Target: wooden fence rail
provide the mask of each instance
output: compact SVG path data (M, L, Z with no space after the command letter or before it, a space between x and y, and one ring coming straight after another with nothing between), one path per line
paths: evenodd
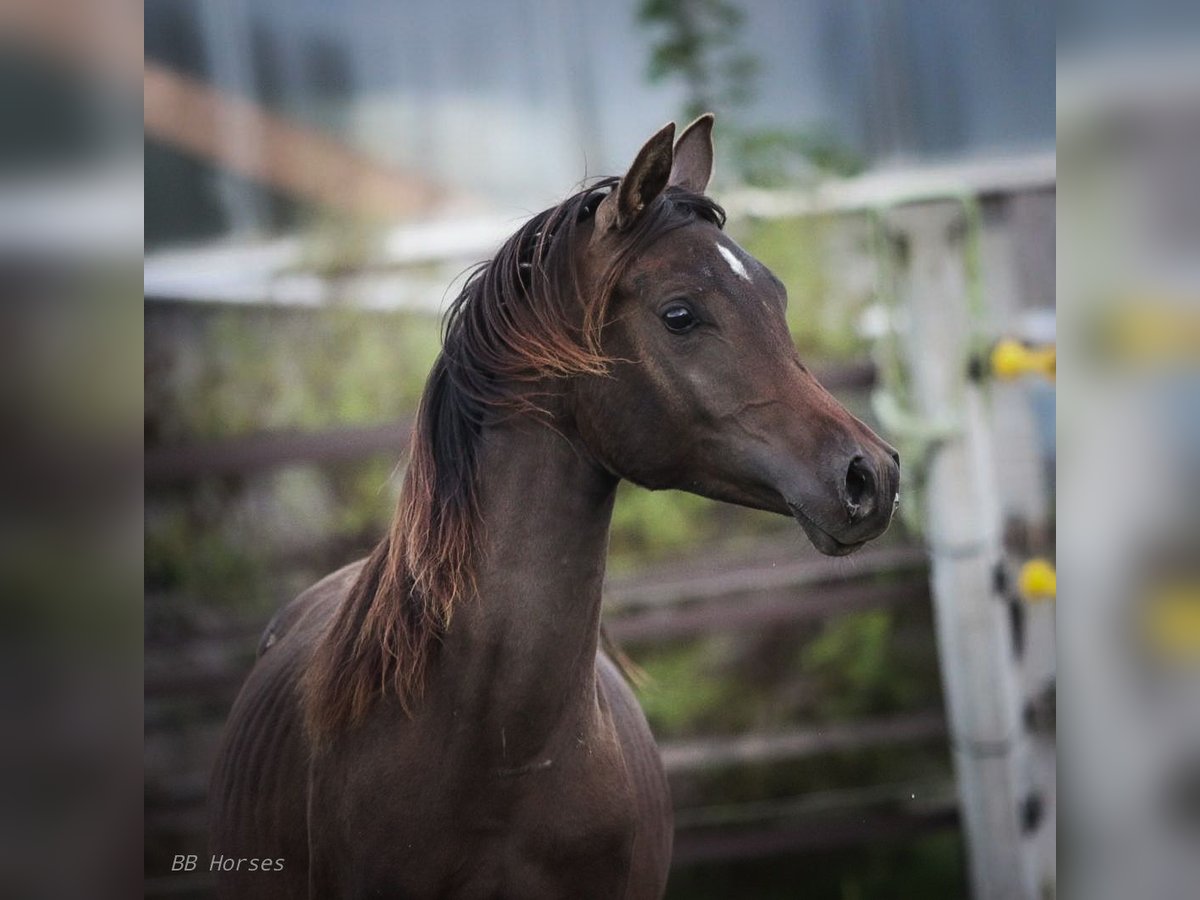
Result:
M917 743L945 738L945 719L940 711L928 710L880 718L831 723L773 733L746 734L719 738L709 737L695 740L670 742L659 746L664 766L671 775L719 767L791 760L825 753L858 751L866 748L906 743Z
M148 488L185 482L204 476L246 474L295 464L345 462L383 454L399 457L406 452L411 434L411 420L406 419L371 426L341 427L312 432L285 430L174 445L148 446L145 452L145 481ZM831 391L850 392L868 390L875 383L875 367L870 360L859 360L830 367L815 373L823 385Z

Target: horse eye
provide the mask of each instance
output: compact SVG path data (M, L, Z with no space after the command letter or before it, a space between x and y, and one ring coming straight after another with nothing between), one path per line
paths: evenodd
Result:
M688 307L679 304L668 307L662 314L662 319L669 331L679 334L689 331L698 324L698 319Z

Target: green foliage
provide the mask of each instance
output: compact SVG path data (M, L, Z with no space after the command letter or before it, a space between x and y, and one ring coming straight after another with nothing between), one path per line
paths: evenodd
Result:
M258 545L235 540L215 523L200 521L193 510L176 506L147 518L145 533L145 576L147 590L186 606L239 608L244 611L268 611L274 598L267 584L265 561ZM155 619L167 618L170 610L155 608Z
M377 457L331 470L329 476L336 498L337 519L334 526L339 536L352 538L359 535L373 534L382 535L386 530L394 512L401 481L402 463L387 457Z
M939 680L928 609L919 605L844 614L818 623L783 624L767 629L709 635L635 649L635 659L653 677L645 693L652 724L660 736L681 736L788 728L801 721L814 723L924 709L937 703ZM896 771L890 748L864 770L856 770L858 780ZM795 775L782 770L787 785L799 790ZM737 786L719 783L712 786L719 796ZM773 792L766 782L757 783L757 791ZM857 766L870 757L859 753ZM839 774L830 770L823 777Z
M162 333L158 321L148 327L146 427L148 439L169 443L250 434L274 429L312 430L393 421L413 412L439 345L437 321L429 317L335 309L317 311L234 309L200 312L188 320L187 334ZM290 468L246 482L239 478L204 480L183 496L164 491L148 494L145 539L146 587L157 594L154 613L170 618L169 597L204 607L266 613L322 573L320 568L348 563L385 530L395 505L394 468L406 449L398 445L392 453L336 466ZM305 550L328 545L333 551L330 562ZM171 365L155 366L149 360L161 353ZM296 575L291 584L280 576L280 567Z
M610 546L616 570L661 558L685 550L713 537L712 502L683 492L651 492L623 482L619 489L613 516Z
M759 67L754 57L737 49L737 37L745 16L740 8L727 0L644 0L638 11L638 21L656 31L657 39L652 46L647 72L650 81L659 82L673 78L681 78L687 90L686 117L691 119L707 111L748 101L752 92L751 82Z
M735 693L734 684L717 672L711 642L701 641L668 649L645 660L644 668L650 679L638 691L640 701L655 734L664 738L698 733L708 726L714 726L725 716Z
M798 896L839 900L888 900L916 898L949 898L969 896L964 869L962 840L958 832L952 831L914 837L906 841L889 842L814 854L787 854L765 859L730 861L687 867L671 874L666 897L670 900L705 900L709 898L752 897L756 900L792 900Z
M438 325L430 317L357 312L345 308L304 314L223 310L205 321L184 364L176 366L169 386L148 385L147 414L161 440L215 437L277 429L313 430L338 425L366 424L397 418L414 407L438 347Z
M746 184L768 187L809 180L814 172L842 176L857 173L863 167L860 159L824 130L804 128L791 131L748 127L742 120L741 111L754 100L761 63L754 54L742 49L740 38L746 15L741 7L729 0L643 0L636 18L654 35L646 75L651 82L679 81L687 93L682 117L688 121L709 110L718 114L722 123L718 136L723 164Z
M837 719L890 711L910 705L921 693L922 685L897 662L893 648L893 615L889 610L879 609L845 616L827 621L819 635L800 649L801 670L819 679L822 686L818 708L823 716Z
M329 278L360 273L379 257L385 231L377 221L323 209L311 216L303 231L303 242L296 270L306 274L316 274Z
M860 311L848 296L837 291L836 281L829 269L832 261L829 249L835 221L823 217L806 216L783 219L751 220L740 224L736 236L746 249L768 266L787 287L789 298L787 315L790 329L800 351L808 357L847 358L865 353L866 343L857 333L854 323Z
M734 134L731 148L738 163L738 171L743 181L749 185L766 188L779 187L812 179L814 168L823 174L845 177L860 174L864 167L863 159L827 132L817 129L808 130L758 129Z

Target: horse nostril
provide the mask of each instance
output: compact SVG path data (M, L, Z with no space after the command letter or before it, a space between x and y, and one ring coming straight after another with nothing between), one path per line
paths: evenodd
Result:
M868 511L863 509L864 504L869 503L874 494L875 482L874 475L869 465L862 456L856 456L850 462L846 476L846 493L847 505L851 514L864 513Z
M900 456L898 451L894 450L890 450L889 454L892 459L898 468L900 464Z

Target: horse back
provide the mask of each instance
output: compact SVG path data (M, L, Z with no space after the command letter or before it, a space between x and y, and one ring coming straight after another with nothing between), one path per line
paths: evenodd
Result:
M209 788L210 871L217 875L218 895L227 898L291 898L308 896L308 781L309 751L298 692L300 679L315 640L353 580L360 564L353 564L323 579L284 607L271 621L259 642L257 660L234 703L220 745Z

